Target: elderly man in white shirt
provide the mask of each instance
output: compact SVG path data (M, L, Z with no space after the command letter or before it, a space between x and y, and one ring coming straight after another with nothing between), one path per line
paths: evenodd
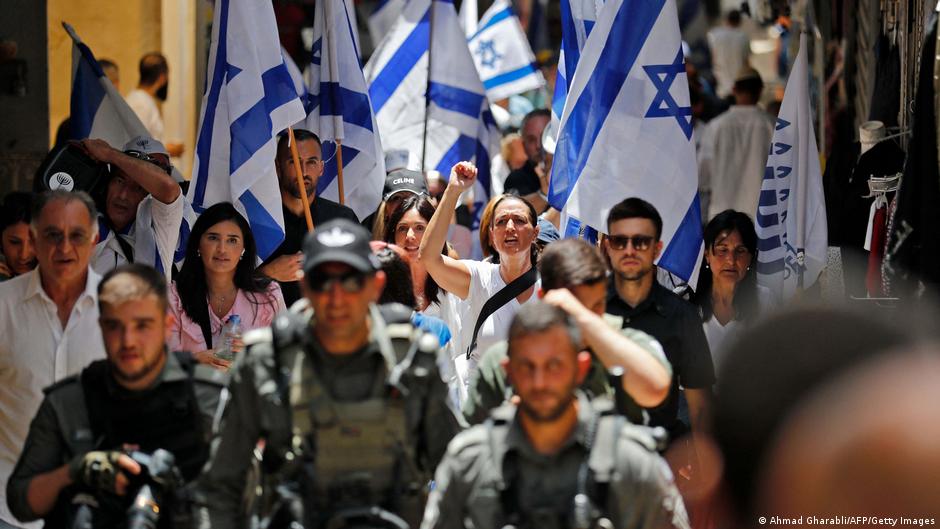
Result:
M5 486L25 441L29 425L43 398L43 388L77 373L90 362L106 357L98 321L97 288L100 277L88 265L97 241L96 211L92 199L83 192L72 193L60 190L46 192L35 198L31 229L38 262L37 269L0 284L0 411L0 497L0 529L12 527L36 528L42 524L19 524L7 508Z
M171 169L166 149L160 142L148 137L136 137L125 145L122 152L97 139L85 139L80 144L93 159L111 165L111 174L107 185L103 211L99 212L98 225L99 240L92 259L92 267L100 276L126 262L135 262L152 266L163 273L169 281L184 211L184 197L178 184L170 175Z

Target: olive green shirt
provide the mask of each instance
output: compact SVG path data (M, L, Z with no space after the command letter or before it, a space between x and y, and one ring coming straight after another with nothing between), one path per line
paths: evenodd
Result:
M489 416L490 411L503 403L507 399L508 384L502 362L507 357L508 345L507 341L501 341L488 348L479 361L476 372L472 375L468 390L468 395L462 410L465 418L471 424L479 424ZM671 367L659 343L647 333L631 328L622 328L622 318L605 313L604 321L613 328L617 329L660 362L671 375ZM614 393L605 367L593 353L591 367L580 388L589 395L595 397L602 396L613 397ZM642 409L626 394L625 409L618 410L632 419L642 415Z
M32 521L40 517L31 510L27 501L27 491L30 481L37 476L54 470L69 462L76 456L97 449L79 374L61 381L45 390L46 395L36 415L30 425L29 433L19 459L7 484L7 501L12 513L21 521ZM227 375L206 365L196 364L194 368L193 388L203 423L202 430L206 434L205 442L209 442L214 414L218 407L221 392L227 382ZM189 375L180 363L175 354L168 354L166 362L161 373L151 389L163 383L176 382L186 379ZM114 383L113 392L128 391Z
M579 467L591 455L586 438L597 413L583 393L579 397L578 421L575 429L556 454L548 455L539 453L532 447L512 405L499 408L493 415L509 416L508 431L503 438L494 434L492 423L477 425L455 437L435 474L435 489L430 493L421 529L500 528L511 522L503 508L504 493L512 501L516 513L531 520L538 511L551 513L549 521L570 513L576 491ZM685 508L667 463L656 451L656 443L645 427L624 422L620 431L607 438L616 440L616 447L598 445L593 450L615 454L609 478L605 505L596 505L615 527L632 529L689 528L689 523Z
M262 329L246 335L247 351L236 360L221 420L212 443L211 456L202 481L200 527L232 529L246 527L247 522L242 503L244 487L252 460L252 453L259 439L266 439L265 457L291 447L292 431L292 416L282 401L275 377L275 356L270 329ZM362 349L349 355L332 355L310 335L304 350L330 397L336 401L352 402L376 397L371 394L377 377L388 378L386 363L374 334ZM447 388L437 371L428 375L427 391L416 391L422 400L419 406L406 406L407 422L409 426L408 442L413 443L418 467L431 473L444 454L447 444L460 429L460 421L455 412L448 407ZM421 410L421 417L412 416L415 409ZM259 333L265 333L266 337L255 340ZM317 454L316 457L330 457L330 454Z

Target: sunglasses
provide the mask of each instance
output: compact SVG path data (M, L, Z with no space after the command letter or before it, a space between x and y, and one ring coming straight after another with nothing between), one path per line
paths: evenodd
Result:
M334 284L338 284L343 291L347 293L356 293L362 290L365 284L366 279L366 275L356 272L351 272L340 275L317 274L311 276L308 283L311 290L318 293L327 293L332 291Z
M632 236L614 235L608 235L606 238L611 249L619 251L626 249L627 245L632 242L634 249L638 251L644 251L650 248L655 238L653 236L639 235Z
M146 153L141 151L133 150L126 150L124 154L143 161L148 162L160 168L168 174L172 174L172 168L168 166L164 166L160 161Z

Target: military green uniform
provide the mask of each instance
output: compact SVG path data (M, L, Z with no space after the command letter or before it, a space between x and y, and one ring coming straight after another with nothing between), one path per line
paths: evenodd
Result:
M136 444L143 453L163 448L173 453L186 481L191 482L197 477L208 456L213 417L218 407L221 392L227 382L227 375L210 367L195 363L189 354L169 354L163 369L154 385L144 391L130 391L119 385L112 377L107 359L93 362L79 374L63 380L45 390L46 396L33 420L21 455L7 484L8 503L14 515L23 522L40 518L30 508L26 497L30 481L38 475L57 469L77 456L93 450L121 450L123 444ZM74 484L63 491L55 508L46 518L46 527L66 527L69 499L81 490ZM112 494L93 491L102 506L113 506L121 517L131 498L119 498Z
M499 406L510 396L506 375L501 363L507 356L508 344L505 340L493 345L485 351L469 384L468 396L463 406L463 415L470 424L479 424L489 416L490 411ZM666 358L662 348L656 340L644 332L630 328L622 328L622 318L606 314L602 317L608 325L621 331L623 335L630 339L655 358L671 373L671 366ZM595 397L599 396L614 397L614 389L611 385L607 370L593 352L590 370L580 388L590 396ZM635 423L642 423L643 412L641 407L628 395L624 393L618 403L619 411Z
M607 518L617 529L689 528L688 517L667 464L657 453L658 444L648 428L628 423L621 415L610 413L612 404L603 399L590 400L580 393L577 427L555 455L540 454L531 446L511 404L498 408L486 422L458 435L450 444L446 456L437 469L434 488L429 499L421 529L477 528L496 529L511 525L517 528L553 529L580 527L574 506L576 494L583 491L594 507L581 511L591 513L587 527L595 527L599 517Z
M322 348L307 323L302 321L297 343L276 347L281 331L261 330L246 335L247 352L236 361L229 390L230 398L223 413L205 481L204 499L210 527L228 529L246 526L240 507L242 490L254 447L260 438L266 439L263 465L302 498L305 528L323 527L336 513L376 505L416 525L425 502L426 486L449 441L461 428L457 414L447 406L447 388L437 369L438 340L410 325L410 310L393 323L372 310L370 340L361 350L337 356ZM406 352L399 344L411 345Z

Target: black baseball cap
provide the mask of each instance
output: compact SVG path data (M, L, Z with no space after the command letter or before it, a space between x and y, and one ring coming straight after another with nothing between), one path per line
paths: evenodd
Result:
M358 224L346 219L336 219L324 223L316 227L314 232L307 234L304 240L303 247L304 258L303 263L303 271L308 277L319 265L334 262L346 264L358 271L366 274L373 273L380 268L380 264L372 252L369 242L371 237L367 230Z
M399 169L391 172L387 175L383 192L383 200L387 200L392 196L400 192L409 192L417 195L428 194L427 185L425 177L421 172L405 169Z

